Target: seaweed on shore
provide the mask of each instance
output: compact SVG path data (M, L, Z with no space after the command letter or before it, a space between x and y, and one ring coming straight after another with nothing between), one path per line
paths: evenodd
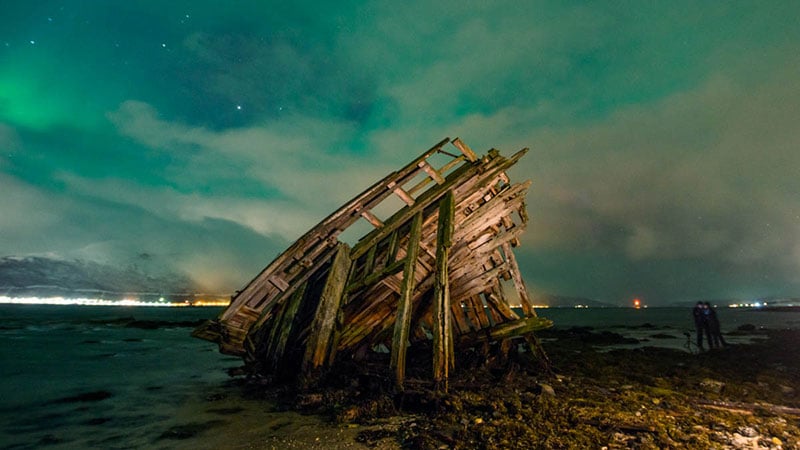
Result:
M360 436L360 442L370 445L390 439L399 447L429 449L599 448L800 448L800 396L795 387L800 385L800 331L769 331L765 341L697 354L671 349L650 347L601 351L585 343L605 335L587 329L548 335L547 348L557 374L554 378L540 373L522 358L501 372L483 368L455 371L448 393L438 393L425 384L411 379L404 393L392 393L385 381L362 373L359 377L349 378L354 372L336 374L340 382L311 392L280 391L286 406L328 416L339 423L377 424L391 416L395 424Z

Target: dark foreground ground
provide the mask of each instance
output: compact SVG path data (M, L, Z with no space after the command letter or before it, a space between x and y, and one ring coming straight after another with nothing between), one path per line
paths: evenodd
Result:
M340 378L339 387L298 394L248 384L249 396L258 396L280 403L286 409L328 418L330 425L315 428L315 437L279 433L251 437L247 448L350 448L475 449L587 449L591 448L694 449L717 448L776 449L800 449L800 331L763 331L764 341L695 354L665 348L609 349L608 345L624 342L624 337L583 328L549 332L542 335L556 374L546 376L537 364L521 359L492 370L473 367L454 376L448 394L438 394L411 379L403 396L383 391L384 380L372 377Z

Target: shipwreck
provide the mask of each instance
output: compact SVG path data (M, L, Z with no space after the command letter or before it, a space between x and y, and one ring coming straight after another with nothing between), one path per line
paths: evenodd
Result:
M400 169L383 178L324 219L287 248L232 298L230 305L217 318L197 327L192 336L218 343L221 353L243 357L246 371L279 382L295 382L304 387L316 383L338 363L347 361L369 370L382 371L398 391L404 388L408 355L426 362L427 381L446 391L449 376L462 354L469 352L502 357L512 351L529 352L547 368L547 357L534 333L553 324L536 314L513 253L528 222L524 199L531 182L511 183L506 171L528 152L525 148L506 159L495 148L480 157L461 140L446 138ZM360 220L369 223L369 231L352 246L339 240L341 234ZM398 205L382 218L377 213L393 203Z

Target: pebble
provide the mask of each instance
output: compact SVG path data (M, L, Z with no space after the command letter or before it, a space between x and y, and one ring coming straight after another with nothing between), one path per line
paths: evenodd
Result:
M752 427L747 426L743 426L738 428L737 427L737 432L743 436L748 437L753 437L757 435L758 434L756 430Z
M708 379L701 380L700 385L703 389L716 393L720 393L724 387L725 383L715 380L706 378Z
M550 385L543 383L539 383L541 390L542 395L553 397L557 396L556 395L554 389Z

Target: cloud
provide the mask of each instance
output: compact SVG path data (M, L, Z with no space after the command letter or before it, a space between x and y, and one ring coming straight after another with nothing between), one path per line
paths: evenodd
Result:
M586 295L606 295L649 284L668 297L688 287L707 291L700 277L682 287L670 279L702 272L709 285L769 285L757 281L767 276L799 288L800 260L798 145L797 45L800 31L791 21L797 6L715 5L694 2L644 6L500 2L444 1L409 4L399 9L392 2L334 6L311 18L302 7L259 5L243 11L198 7L186 23L166 29L171 19L135 5L108 38L98 40L93 32L80 36L84 66L69 68L71 93L92 82L85 110L92 121L70 116L48 132L0 125L0 159L5 203L20 214L0 218L4 251L53 249L96 257L124 258L143 247L168 249L174 261L202 272L211 281L217 265L240 269L258 260L259 269L281 245L294 239L354 195L446 136L459 136L481 154L496 146L506 155L526 146L532 150L511 173L514 180L533 179L528 201L532 221L519 252L531 281L567 294L578 288ZM63 86L32 65L13 79ZM144 28L170 42L165 50L140 37ZM44 67L50 67L54 49L37 45ZM129 44L99 51L111 39ZM549 270L550 280L537 278L537 270ZM57 242L36 241L42 235L59 237ZM66 54L75 41L65 39L61 50ZM168 16L184 17L176 6ZM102 122L95 111L110 111ZM51 102L73 105L54 95ZM83 76L88 67L97 79ZM233 269L221 278L234 279Z
M57 225L60 213L64 210L65 204L10 176L0 173L0 186L2 186L2 204L0 208L5 212L0 215L0 240L0 248L7 249L12 252L17 248L24 248L28 242L36 241L38 236L51 227ZM49 251L45 248L38 248L40 252Z
M189 220L201 220L207 217L233 221L265 235L276 235L293 240L339 206L389 172L386 163L357 157L347 152L346 145L352 134L350 124L323 121L312 118L298 117L253 126L216 131L161 119L153 107L142 102L128 101L108 116L121 133L145 146L147 151L163 153L171 158L165 171L173 184L180 186L181 190L162 187L148 188L131 181L110 179L88 180L64 175L64 180L81 192L103 196L111 200L133 204L163 216L173 215ZM208 177L216 178L213 191L207 192L199 188ZM240 192L235 189L242 184L250 184L256 192Z
M723 76L714 76L698 88L667 97L660 102L623 109L607 119L587 127L549 130L537 129L528 137L538 151L522 162L517 172L534 178L534 187L529 197L529 207L535 222L526 237L532 245L571 251L604 252L620 255L631 261L683 261L707 271L722 271L731 276L778 276L799 283L800 260L790 251L800 243L800 208L796 200L800 185L794 169L800 166L800 136L795 127L796 113L800 108L800 96L791 84L793 70L785 70L757 85L742 84Z
M19 146L19 137L15 130L11 127L5 124L0 123L0 149L3 149L7 151L12 151L16 150ZM7 156L5 155L0 155L0 158Z

